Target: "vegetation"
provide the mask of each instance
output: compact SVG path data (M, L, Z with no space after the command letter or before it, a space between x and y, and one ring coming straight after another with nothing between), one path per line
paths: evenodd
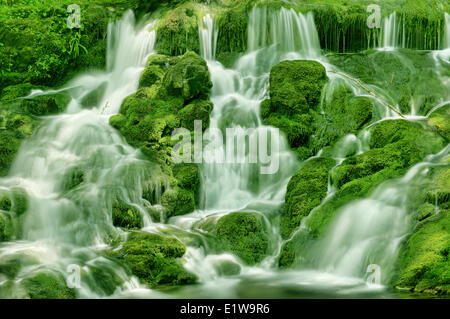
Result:
M143 282L151 287L158 285L177 285L195 283L196 277L184 269L181 263L180 259L185 253L186 249L184 245L174 238L164 237L159 235L141 232L133 232L119 250L110 252L109 255L121 261L130 268L131 272Z
M212 86L206 62L193 52L189 52L180 57L171 57L160 55L156 55L149 59L147 66L141 77L140 83L141 87L136 93L130 96L123 102L119 114L111 117L110 123L124 135L130 145L140 148L145 155L165 167L164 171L172 177L171 188L166 190L162 196L162 203L167 209L167 216L183 215L192 212L195 208L198 197L199 176L198 169L195 165L174 165L170 156L173 144L171 137L172 132L180 126L189 129L193 129L194 120L203 120L203 130L209 126L209 115L212 110L212 104L209 100L210 90Z
M242 259L247 265L252 265L262 261L266 255L268 250L269 242L266 225L262 216L254 213L240 212L228 214L220 218L213 233L221 243L223 250L232 252Z
M146 180L138 183L140 202L136 203L122 190L114 189L105 215L112 234L106 242L111 245L100 252L83 249L70 252L70 258L83 262L82 281L98 296L112 296L133 275L152 290L197 283L199 279L184 267L187 245L212 253L211 269L221 276L235 276L248 267L259 264L279 250L272 241L279 234L283 240L277 261L279 268L293 268L305 260L308 250L324 236L341 209L353 201L369 197L378 186L405 175L412 167L444 149L450 140L448 89L449 65L445 59L429 52L443 47L444 12L450 12L450 4L443 0L387 0L381 6L383 19L396 12L402 27L398 40L406 49L374 50L381 42L380 29L367 29L367 3L356 0L167 0L80 0L81 27L70 28L67 24L69 0L0 0L0 212L0 246L13 241L30 240L34 235L26 233L26 225L35 221L30 216L42 203L33 199L35 195L19 187L10 187L9 173L22 143L46 123L44 118L65 112L72 97L58 89L51 94L39 95L36 90L56 89L80 72L105 69L108 23L120 17L125 10L134 9L140 19L156 19L156 53L149 58L139 81L138 91L124 99L118 114L109 117L109 123L123 138L127 145L111 143L111 147L134 147L138 158L159 168L153 171L144 167ZM176 143L170 135L177 128L194 130L194 120L201 120L203 132L209 127L213 104L210 96L213 85L207 62L200 57L199 26L206 12L214 15L217 38L216 58L227 67L247 51L249 12L255 6L267 6L270 12L283 8L313 13L321 47L326 55L326 66L311 60L288 60L271 67L267 97L261 94L260 117L239 108L237 104L222 110L221 129L234 125L249 126L268 125L281 129L300 164L288 183L283 204L252 203L242 211L212 214L198 220L186 231L172 225L158 225L173 221L189 224L195 210L200 209L202 169L195 163L174 163L171 154ZM449 294L450 290L450 203L450 172L448 157L423 172L411 186L405 206L411 220L410 234L401 242L391 286L420 293ZM65 274L52 270L32 252L14 254L7 252L0 259L0 298L65 299L80 297L75 289L67 287ZM50 199L62 203L82 201L76 193L91 180L102 177L87 175L84 166L92 163L78 163L66 170L53 190L60 193ZM99 80L97 88L78 102L87 109L98 105L108 84ZM387 119L386 102L403 113L422 117ZM350 77L358 80L375 93L371 97L351 82ZM142 229L150 217L157 233L149 233ZM249 192L259 192L258 177L250 181ZM248 75L238 84L250 91ZM16 176L21 186L33 182L22 176ZM73 249L59 242L62 251ZM73 237L82 237L87 233L84 229ZM62 209L61 218L72 218ZM87 224L96 219L85 216ZM77 214L86 214L90 210L79 210ZM274 186L283 184L273 178Z

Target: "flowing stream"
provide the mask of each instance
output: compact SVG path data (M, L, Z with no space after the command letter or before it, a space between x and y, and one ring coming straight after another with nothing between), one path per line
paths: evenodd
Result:
M133 14L128 11L121 21L108 25L107 71L80 75L62 89L71 93L72 100L65 114L46 117L39 131L22 146L9 175L1 180L1 189L24 188L31 199L25 216L22 240L0 245L0 260L29 257L35 261L20 271L19 277L23 278L42 269L52 269L67 276L67 266L71 264L85 265L79 297L105 297L104 291L98 287L90 273L99 266L122 280L122 284L113 290L116 297L330 297L393 296L384 287L366 283L367 266L378 264L383 270L391 268L400 242L412 229L404 204L408 199L408 188L414 180L421 178L426 169L448 155L448 148L415 166L402 178L381 184L368 198L350 203L341 209L328 232L310 251L309 262L293 270L279 271L276 267L276 260L283 242L279 233L278 218L288 181L302 165L296 158L283 135L277 136L275 128L263 126L259 113L260 103L268 97L269 75L271 67L284 60L311 59L320 61L328 70L336 70L322 55L313 16L282 8L276 11L256 7L250 12L248 31L248 50L230 69L215 60L217 35L214 18L210 13L204 17L199 29L202 56L207 60L213 84L211 101L215 104L209 127L219 129L227 136L226 128L249 129L249 137L270 136L273 158L279 159L279 170L274 174L259 174L269 163L252 163L249 147L232 163L223 160L227 151L223 146L204 147L205 162L201 166L202 184L200 209L188 215L171 218L167 224L153 223L145 212L146 205L159 205L159 196L167 181L157 165L145 160L137 150L129 146L108 123L110 115L117 113L124 98L137 90L140 75L148 57L152 54L156 36L152 23L137 26ZM145 217L144 231L170 232L186 244L185 267L199 276L200 284L174 289L163 293L144 288L135 278L128 276L124 270L99 254L113 240L127 234L113 226L109 212L117 199L139 208ZM192 236L206 242L197 226L201 221L214 220L223 215L235 211L254 212L263 216L270 233L270 255L257 265L250 267L231 254L213 254L206 244L191 245ZM397 47L396 14L385 19L383 47ZM84 171L84 186L67 192L62 180L78 170ZM216 264L225 261L240 264L240 275L224 277L217 270ZM357 143L360 152L367 150L367 131L358 136L350 135L345 138L342 147ZM366 96L352 81L329 72L330 81L326 89L332 91L334 82L344 81L354 89L355 94ZM101 98L97 106L89 110L83 108L83 98L94 92L100 92ZM377 101L381 119L396 116ZM142 200L142 193L149 189L155 193L155 201L151 203ZM342 161L347 154L336 152L335 157ZM20 298L21 292L12 287L12 295ZM446 42L450 47L448 14ZM50 92L34 91L30 97ZM374 87L387 101L389 96ZM306 223L298 231L307 231ZM334 191L330 184L329 195ZM389 279L382 277L382 284Z

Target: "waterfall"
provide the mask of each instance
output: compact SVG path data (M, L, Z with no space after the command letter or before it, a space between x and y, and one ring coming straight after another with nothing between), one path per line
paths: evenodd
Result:
M87 269L100 261L106 269L112 269L125 282L129 280L121 267L95 253L123 233L112 225L111 216L112 205L119 200L134 206L144 215L144 221L148 223L143 206L142 193L145 189L153 189L157 192L161 183L165 182L159 166L141 158L138 151L125 143L122 138L108 123L109 116L103 114L116 113L125 97L137 90L140 75L148 57L153 51L155 32L150 32L151 25L136 30L134 14L128 10L120 21L110 24L108 28L108 64L106 72L96 72L83 75L70 82L66 89L73 98L67 113L44 118L40 129L28 140L21 147L8 176L0 180L6 189L23 188L28 196L28 208L23 218L22 240L0 248L2 258L24 255L33 255L42 264L22 269L20 276L25 277L44 267L65 274L69 264L86 265ZM81 109L80 102L86 95L97 90L103 82L106 87L100 104L91 110ZM96 281L88 276L88 280L81 283L80 297L96 297L89 282ZM82 174L81 183L77 186L68 189L67 181L77 174ZM33 95L48 94L45 92L37 92Z
M394 271L393 267L401 242L410 233L412 225L411 217L407 208L411 188L423 179L423 175L430 167L444 164L439 164L441 160L449 156L450 147L448 146L437 154L428 156L425 161L412 167L405 176L399 179L385 182L376 188L369 198L354 201L341 208L326 234L311 251L316 260L316 267L321 270L343 276L359 278L364 278L372 264L380 269L382 283L388 284Z
M382 32L381 34L382 38L383 48L385 48L392 49L397 48L399 39L399 26L397 22L397 13L395 12L391 14L390 13L389 17L385 17L384 20Z
M280 46L280 50L284 52L296 52L306 57L313 58L319 56L320 48L320 44L312 13L310 11L305 15L298 13L293 9L287 9L283 8L277 11L271 11L266 7L254 7L250 13L248 35L248 47L250 52L254 51L263 47L274 45Z
M443 48L446 49L450 49L450 14L446 13L445 14L445 25L444 40L444 44Z
M216 49L218 33L218 30L215 28L214 21L210 14L207 14L202 20L202 24L200 24L199 30L200 46L201 54L204 59L208 61L214 59L216 54Z
M211 115L210 128L222 130L225 140L227 136L226 129L249 130L249 140L256 139L263 134L274 136L276 129L262 125L259 113L259 104L267 98L268 78L272 66L287 58L314 58L319 56L320 46L312 14L303 15L291 10L283 9L271 12L268 8L255 6L249 14L248 37L248 53L239 59L232 69L227 69L215 61L208 61L213 84L212 97L214 108ZM229 211L242 208L255 201L270 200L283 201L284 189L296 166L296 160L285 139L282 137L278 140L272 140L277 151L275 155L280 160L280 170L274 175L260 175L261 164L252 162L248 144L244 145L247 150L237 158L235 163L224 163L223 159L229 150L220 148L205 148L204 155L207 162L202 167L203 182L205 195L203 204L206 209L224 210ZM208 58L214 50L216 37L211 16L206 14L199 32L203 57Z

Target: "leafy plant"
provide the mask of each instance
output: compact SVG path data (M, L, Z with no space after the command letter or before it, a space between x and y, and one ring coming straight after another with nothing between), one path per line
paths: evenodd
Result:
M87 48L83 45L81 44L81 40L82 36L80 31L76 32L75 31L74 35L70 41L69 44L70 49L69 50L69 54L72 54L74 58L77 58L80 54L80 49L86 53L87 55L88 53L88 52Z

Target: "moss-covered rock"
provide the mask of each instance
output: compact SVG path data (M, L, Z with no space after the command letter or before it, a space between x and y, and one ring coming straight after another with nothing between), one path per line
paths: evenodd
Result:
M306 162L304 166L291 178L287 187L287 191L285 197L285 206L281 218L281 233L283 238L289 238L297 227L300 226L301 220L308 215L313 208L318 206L325 197L328 191L329 171L336 165L336 161L330 158L323 157L319 157Z
M0 176L3 176L7 174L9 170L21 143L20 139L16 137L13 133L6 131L0 131Z
M255 213L241 212L226 214L218 220L215 228L213 234L219 240L224 251L230 251L243 260L246 264L251 265L255 264L263 260L266 256L268 252L269 242L268 231L265 224L264 219L261 215Z
M320 101L321 92L324 85L327 80L326 70L321 64L315 61L307 61L300 60L296 61L285 61L280 63L272 68L270 74L270 107L271 111L286 115L301 114L307 113L310 108L316 109Z
M109 255L121 261L130 268L131 272L144 283L152 287L160 285L179 285L195 283L196 277L183 268L180 258L185 254L186 250L185 246L175 238L164 237L159 235L141 232L134 232L129 235L128 240L122 245L120 249L110 252Z
M170 64L174 60L167 56L158 54L153 54L148 60L144 71L141 76L140 80L139 87L150 87L158 82L162 80Z
M202 130L206 130L209 126L210 120L210 114L213 108L213 103L208 100L197 100L190 104L189 104L179 111L179 115L181 119L181 126L188 129L192 131L194 130L194 121L202 121Z
M310 138L314 133L314 124L319 116L317 112L323 88L327 80L326 71L324 67L319 63L315 61L300 61L285 61L273 67L270 74L270 100L264 101L261 105L261 114L264 124L280 128L287 138L290 145L293 149L298 149L299 159L305 159L311 153L304 150L309 146Z
M186 52L176 64L169 68L162 81L163 87L168 96L181 97L186 101L201 98L209 98L209 95L212 84L208 68L205 60L204 60L194 52Z
M167 208L168 217L180 215L184 215L192 212L195 208L195 203L194 192L192 191L180 188L177 188L166 190L162 196L161 202L163 206Z
M113 226L120 227L128 229L139 229L143 227L143 220L142 215L139 210L135 207L127 204L123 202L115 202L112 207L112 216Z
M195 120L201 120L203 130L209 126L209 117L213 106L209 99L210 92L212 85L208 68L205 61L193 52L189 52L180 57L169 57L157 55L150 58L141 79L141 88L134 94L125 99L120 109L120 113L110 118L110 124L121 132L129 144L140 149L149 159L163 166L163 171L169 175L170 185L165 189L160 202L164 207L168 217L190 213L195 209L195 204L198 199L199 176L197 165L174 165L170 156L174 143L171 139L171 135L174 130L181 127L193 129Z
M366 97L355 96L352 89L346 84L342 83L338 84L334 83L325 87L326 96L322 104L322 114L315 117L314 125L315 129L314 135L311 139L309 148L313 149L314 154L324 147L331 145L341 137L351 133L355 133L371 120L372 116L373 103L371 99Z
M13 235L13 228L12 224L11 217L8 213L0 212L0 242L4 241L8 241Z
M428 126L424 127L420 124L403 120L387 120L379 123L372 129L370 144L372 149L362 154L348 157L342 164L334 169L331 175L333 185L338 188L336 194L322 206L316 210L308 221L308 226L313 237L318 237L322 235L340 207L353 200L365 197L384 181L403 176L410 167L424 159L426 155L439 152L445 146L445 141Z
M246 51L247 47L248 15L248 11L246 6L240 6L238 7L229 9L222 12L217 23L218 25L217 50L218 57L224 57L228 53L241 53Z
M397 278L394 281L394 285L400 288L408 288L417 292L423 292L443 294L450 294L450 263L448 254L450 250L450 210L445 210L423 221L408 239L403 247L399 257Z
M404 120L387 120L381 122L372 130L370 144L371 150L365 153L347 158L335 171L333 175L333 182L339 188L350 181L372 175L383 170L388 170L393 171L405 169L417 163L427 155L432 153L436 153L442 149L444 145L444 139L431 130L428 126L423 127L418 123L411 122Z
M50 115L59 113L65 110L66 107L70 101L70 97L64 93L58 93L50 95L43 95L37 96L31 99L23 99L21 104L23 109L31 114L38 115Z
M32 299L74 299L76 296L75 291L67 286L65 278L61 275L56 273L46 272L41 272L31 277L27 278L23 280L23 285L27 291L28 297Z

